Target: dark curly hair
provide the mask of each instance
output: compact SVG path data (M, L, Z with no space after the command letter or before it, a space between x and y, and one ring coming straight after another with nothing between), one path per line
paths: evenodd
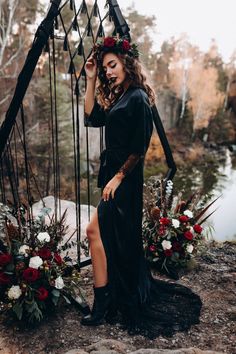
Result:
M155 95L154 91L151 87L147 82L147 78L144 72L144 69L140 62L138 58L132 57L130 55L126 54L115 53L115 52L111 50L109 51L102 51L97 55L98 73L97 99L99 103L104 109L108 109L123 92L123 89L120 85L114 88L110 86L105 72L103 68L103 62L104 56L108 53L112 53L116 55L121 61L123 65L126 75L127 81L129 81L131 86L141 88L145 91L149 99L150 105L155 105Z

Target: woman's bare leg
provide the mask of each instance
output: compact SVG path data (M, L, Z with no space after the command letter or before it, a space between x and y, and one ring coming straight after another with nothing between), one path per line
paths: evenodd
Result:
M92 262L93 269L94 285L96 287L101 287L106 285L108 281L107 272L107 263L106 256L103 244L101 239L99 226L97 208L91 219L86 229L86 231L90 247L90 251Z

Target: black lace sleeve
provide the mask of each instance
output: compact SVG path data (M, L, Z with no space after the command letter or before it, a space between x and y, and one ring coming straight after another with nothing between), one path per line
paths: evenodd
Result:
M106 114L102 107L98 104L96 100L95 101L94 106L90 114L88 115L85 111L84 114L84 125L88 127L101 127L105 125L106 119Z
M118 172L118 174L123 174L121 175L125 176L131 173L137 164L143 157L143 156L139 154L133 153L132 155L131 153L125 162L121 167Z

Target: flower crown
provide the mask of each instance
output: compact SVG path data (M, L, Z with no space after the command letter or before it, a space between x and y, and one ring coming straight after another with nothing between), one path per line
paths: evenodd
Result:
M94 51L98 57L101 52L109 52L111 51L115 53L122 54L127 54L132 57L134 58L138 58L140 53L139 53L137 44L135 43L130 44L130 43L127 39L115 37L104 37L106 38L99 39L96 43L94 47Z

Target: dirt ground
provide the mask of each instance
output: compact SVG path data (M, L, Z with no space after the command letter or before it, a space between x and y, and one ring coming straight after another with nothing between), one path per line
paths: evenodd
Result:
M0 354L50 354L63 354L74 348L84 348L102 339L115 339L131 345L136 349L143 348L158 348L169 349L195 347L204 350L212 350L231 354L236 353L236 289L235 285L236 279L236 243L209 243L204 253L197 258L197 267L183 276L178 282L189 287L201 296L203 303L200 324L194 326L187 332L176 333L172 338L159 337L154 340L150 340L141 336L130 336L117 325L113 326L107 324L91 328L80 326L81 315L76 307L68 305L61 309L51 318L36 328L23 328L14 323L7 324L3 315L0 321ZM83 286L87 294L89 303L92 303L92 278L91 265L82 270ZM168 279L155 273L155 276Z

